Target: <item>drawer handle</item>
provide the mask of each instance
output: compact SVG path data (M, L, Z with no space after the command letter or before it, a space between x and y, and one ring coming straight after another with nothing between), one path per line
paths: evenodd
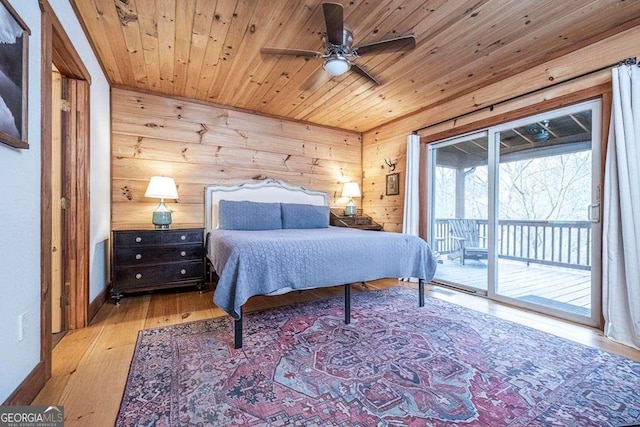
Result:
M180 254L182 257L186 256L186 252L185 251L181 251Z
M136 279L140 279L142 278L142 274L141 273L137 273L135 277Z
M181 269L180 272L183 276L184 275L187 273L186 269Z
M181 235L181 239L182 241L186 240L186 235Z
M137 236L135 239L136 242L138 243L142 242L142 237Z
M136 254L135 257L136 260L140 260L142 257L142 255L140 254Z

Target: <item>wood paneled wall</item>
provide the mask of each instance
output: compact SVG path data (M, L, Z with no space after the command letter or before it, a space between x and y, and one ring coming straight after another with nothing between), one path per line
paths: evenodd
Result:
M331 206L345 205L347 201L339 197L342 189L341 182L351 180L360 182L362 145L360 133L258 115L205 103L142 93L115 87L112 92L112 224L114 228L150 226L152 213L159 200L145 198L144 194L150 177L154 175L173 176L178 187L179 201L167 203L173 211L173 226L188 225L200 225L204 223L203 190L206 185L235 183L268 178L280 179L292 184L328 192Z
M363 133L363 210L384 225L386 231L401 231L403 214L407 135L420 128L427 128L419 132L422 140L433 140L430 136L437 135L444 138L487 126L489 122L502 118L509 120L510 115L532 114L542 109L555 106L560 102L573 103L579 101L580 95L598 92L597 87L610 84L610 65L629 57L640 54L637 43L640 38L640 26L638 26L528 70L515 76L493 84L456 99L416 113ZM391 158L397 165L396 172L400 172L400 194L396 196L385 196L385 176L389 171L384 158ZM611 106L603 105L605 110Z

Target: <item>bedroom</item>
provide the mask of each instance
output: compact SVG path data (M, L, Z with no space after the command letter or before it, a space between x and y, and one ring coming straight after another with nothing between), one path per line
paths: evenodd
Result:
M86 24L96 50L95 55L71 4L65 1L50 3L91 76L90 225L87 247L87 303L106 299L109 280L108 260L111 228L148 225L156 202L143 197L149 178L154 175L174 176L179 187L179 203L171 203L175 226L201 226L203 219L202 195L204 185L250 181L260 177L281 179L289 183L328 192L331 206L344 206L341 179L358 180L364 196L357 205L388 231L402 231L406 137L413 131L431 125L427 132L445 137L467 132L500 117L509 120L520 114L573 103L599 95L610 82L610 68L623 59L637 56L638 12L634 2L586 2L570 14L554 9L555 1L536 5L526 25L525 13L510 2L449 2L430 5L436 11L430 20L416 13L426 2L400 2L400 13L384 18L390 12L381 4L376 13L360 10L356 16L368 16L373 24L351 22L348 4L345 21L353 27L355 44L365 43L414 32L417 37L416 50L400 54L383 54L358 61L389 81L379 87L352 73L331 81L308 96L299 88L320 64L298 58L260 57L261 46L309 49L321 49L319 2L295 2L301 7L312 6L306 15L295 16L302 23L287 28L290 38L269 38L258 23L254 34L247 19L227 28L233 44L217 45L217 54L228 57L220 71L209 69L200 76L226 83L216 88L219 99L253 100L254 105L235 105L253 111L266 111L267 115L197 101L189 68L198 68L198 63L172 62L167 65L180 75L178 97L158 94L168 82L160 79L163 69L146 70L149 39L143 38L146 6L157 3L136 1L139 17L132 11L135 2L103 2L107 12L101 32ZM41 385L40 306L41 261L40 214L40 126L41 12L37 1L9 2L31 29L29 64L29 149L18 152L2 147L3 194L8 201L2 209L2 290L13 298L4 300L0 312L3 339L2 364L13 369L1 372L2 400L6 400L24 382ZM393 161L402 178L398 196L385 195L385 177L390 171L384 159ZM408 75L412 58L435 58L415 82ZM260 6L250 10L257 17L269 16L261 2L217 2L227 8ZM181 127L188 120L174 110L178 103L197 118L189 123L206 123L193 129ZM29 313L24 340L17 341L18 316ZM253 69L265 75L271 83L259 86L248 76ZM476 56L463 50L470 38L484 46ZM193 40L193 59L201 58L203 33ZM247 27L246 37L260 37L264 44L241 43L244 34L237 26ZM200 3L187 2L193 9L176 10L175 19L182 19ZM440 78L434 63L447 66L450 74ZM289 99L305 96L302 104L287 107ZM211 145L194 143L193 137L218 141ZM205 25L208 10L192 25ZM258 100L268 102L273 111L254 104ZM280 118L295 107L294 120ZM137 34L130 44L125 44L125 34ZM79 7L90 7L99 2L77 2ZM110 54L99 51L106 45L114 49ZM269 149L257 150L255 144L268 144ZM576 17L583 22L579 30L574 29ZM309 18L317 28L302 26ZM219 17L233 15L223 8ZM548 34L544 42L530 41ZM167 115L163 124L157 120L160 114ZM173 131L186 133L166 138ZM477 28L469 23L479 17ZM462 28L451 24L462 20ZM164 21L157 19L160 32ZM495 33L486 29L496 24ZM447 120L461 116L454 124ZM410 94L403 93L415 84Z

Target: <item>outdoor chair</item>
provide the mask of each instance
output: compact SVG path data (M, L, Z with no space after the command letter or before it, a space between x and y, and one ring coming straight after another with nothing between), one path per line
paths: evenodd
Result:
M451 238L455 240L457 248L460 254L461 264L465 265L465 259L472 259L479 260L488 258L488 252L486 246L486 236L480 236L479 232L479 228L476 220L468 219L448 219L449 227L449 231ZM484 244L479 244L482 238Z

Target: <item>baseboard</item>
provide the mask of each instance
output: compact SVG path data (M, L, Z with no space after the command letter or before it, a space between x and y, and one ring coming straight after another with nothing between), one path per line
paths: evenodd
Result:
M44 386L45 382L44 362L40 361L30 373L2 405L5 406L28 405L32 402L37 395Z
M110 294L112 286L111 282L109 282L106 288L89 304L88 311L88 324L90 323L104 303L106 302Z

